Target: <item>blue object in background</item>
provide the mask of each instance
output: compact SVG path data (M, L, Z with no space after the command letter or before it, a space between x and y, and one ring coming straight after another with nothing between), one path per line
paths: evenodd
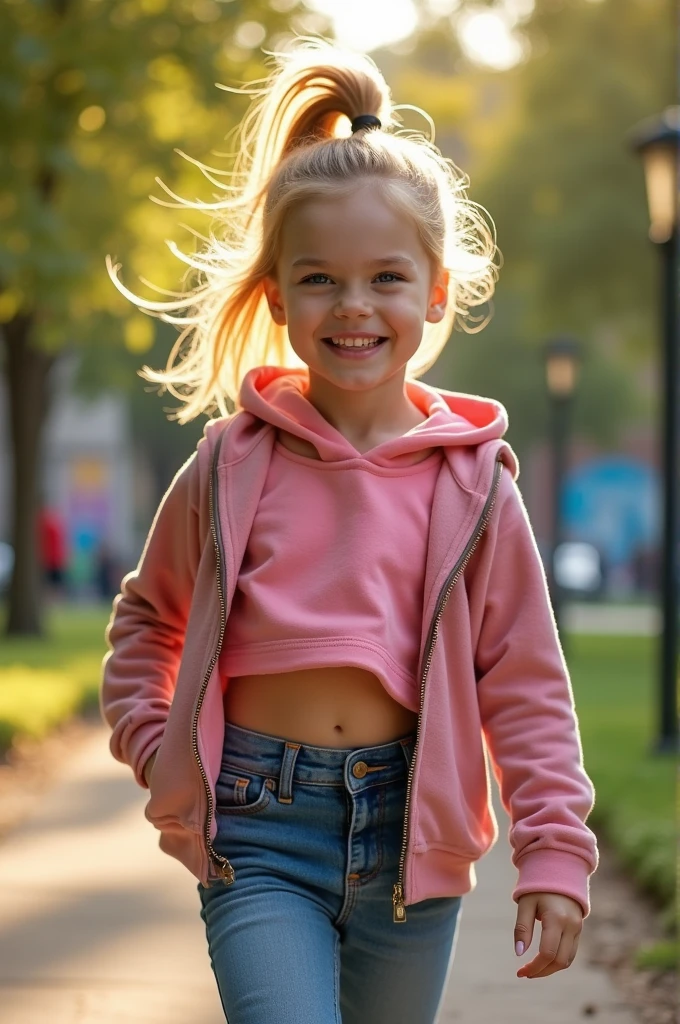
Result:
M612 567L629 563L638 550L653 548L661 543L661 499L658 475L654 468L642 462L621 456L597 459L583 464L567 474L562 495L562 511L565 533L570 538L590 542L596 546Z

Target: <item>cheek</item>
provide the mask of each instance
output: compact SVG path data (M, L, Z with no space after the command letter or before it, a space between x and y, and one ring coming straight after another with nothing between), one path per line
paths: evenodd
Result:
M409 293L401 296L392 306L392 314L395 318L410 322L412 321L416 323L422 322L426 311L427 305L420 295Z
M305 322L313 320L324 312L326 307L321 296L305 295L307 296L294 296L290 298L288 306L289 315L290 319L299 322Z

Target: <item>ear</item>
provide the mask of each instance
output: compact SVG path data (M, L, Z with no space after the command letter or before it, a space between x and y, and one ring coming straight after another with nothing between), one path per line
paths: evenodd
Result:
M278 283L274 277L265 277L262 282L265 295L272 318L277 325L281 326L285 326L287 322L284 304L281 290Z
M445 316L448 300L449 276L449 271L441 267L435 275L431 290L425 319L427 322L436 323L440 322Z

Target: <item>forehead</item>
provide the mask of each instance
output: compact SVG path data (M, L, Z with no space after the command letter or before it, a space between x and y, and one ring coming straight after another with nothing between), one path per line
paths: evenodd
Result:
M400 254L408 257L417 263L427 263L427 256L412 218L395 208L381 193L379 183L362 186L346 194L306 199L295 205L285 217L280 240L279 258L288 263L307 257L333 263L377 261L387 256Z

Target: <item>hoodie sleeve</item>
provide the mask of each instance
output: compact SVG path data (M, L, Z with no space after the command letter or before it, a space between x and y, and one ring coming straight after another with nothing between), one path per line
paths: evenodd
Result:
M589 912L588 879L599 862L595 836L585 823L593 805L594 789L583 767L582 751L570 680L557 633L543 567L521 495L509 471L501 476L496 510L469 567L474 570L469 585L471 609L478 628L475 663L482 728L504 807L511 818L509 837L519 877L512 896L516 902L522 894L541 891L565 894L580 903L586 916Z
M103 662L100 704L102 715L112 729L110 749L116 759L130 765L139 784L146 788L143 771L147 760L160 744L173 695L184 642L184 636L201 548L198 453L194 452L174 478L156 513L137 568L123 579L106 633L109 650Z

